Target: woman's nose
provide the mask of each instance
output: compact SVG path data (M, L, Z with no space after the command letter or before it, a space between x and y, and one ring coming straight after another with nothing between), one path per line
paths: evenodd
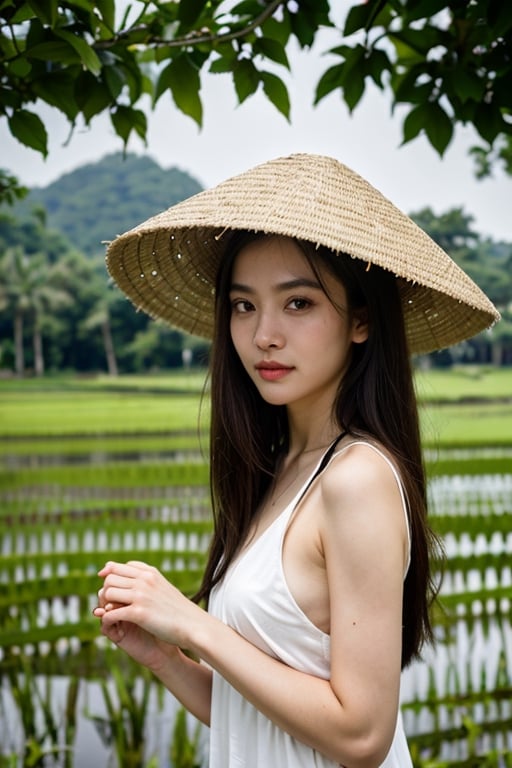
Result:
M268 312L260 316L255 330L254 339L255 344L261 349L276 348L281 348L284 343L284 336L274 316Z

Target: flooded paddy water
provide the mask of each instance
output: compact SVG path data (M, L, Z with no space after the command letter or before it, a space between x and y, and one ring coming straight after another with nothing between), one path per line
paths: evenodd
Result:
M144 559L157 565L185 591L193 591L198 584L210 535L209 499L198 455L130 456L124 465L117 455L110 469L89 484L27 482L31 466L40 469L44 461L9 462L12 481L1 489L0 542L0 766L39 765L72 768L205 766L203 743L208 734L203 731L195 748L195 762L183 763L183 755L170 754L180 726L178 704L152 680L133 668L99 636L98 624L91 614L99 584L96 571L110 557ZM402 713L416 766L493 766L507 768L512 764L512 457L510 473L433 476L428 484L433 526L443 538L446 554L440 608L436 613L436 646L403 673ZM195 722L186 721L185 744L196 742ZM94 467L94 458L82 459Z

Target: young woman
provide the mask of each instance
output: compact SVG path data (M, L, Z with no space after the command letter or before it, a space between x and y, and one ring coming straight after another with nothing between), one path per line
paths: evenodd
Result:
M155 675L196 717L211 727L210 768L410 767L411 763L399 714L400 673L433 635L429 619L431 535L426 520L426 492L409 355L469 337L499 318L491 303L433 242L373 188L334 159L299 155L272 161L182 203L114 241L108 252L108 268L124 291L143 309L189 331L213 336L211 363L211 483L215 528L203 583L195 603L179 592L157 570L141 562L107 563L100 572L103 582L95 614L101 619L102 632Z

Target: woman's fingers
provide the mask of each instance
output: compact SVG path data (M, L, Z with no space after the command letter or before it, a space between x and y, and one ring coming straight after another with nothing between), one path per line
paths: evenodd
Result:
M120 576L133 577L140 573L142 571L147 571L147 572L155 570L154 567L147 564L141 561L132 560L125 563L121 563L116 561L108 561L97 574L101 577L104 577L111 573L115 573Z

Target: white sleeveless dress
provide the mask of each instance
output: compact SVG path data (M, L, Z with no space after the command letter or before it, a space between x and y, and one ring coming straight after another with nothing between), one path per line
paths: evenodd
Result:
M330 678L330 637L312 623L296 603L287 586L282 565L282 549L285 533L295 507L321 463L295 497L279 516L230 568L224 578L212 591L209 604L209 612L230 626L265 653L300 671L325 679ZM336 763L287 734L243 698L236 690L214 671L211 707L209 768L340 768ZM392 746L381 768L413 768L399 712ZM397 472L387 457L371 443L363 442L382 456L392 469L400 489L406 520L407 514L404 493ZM331 460L349 447L345 447L333 454Z

